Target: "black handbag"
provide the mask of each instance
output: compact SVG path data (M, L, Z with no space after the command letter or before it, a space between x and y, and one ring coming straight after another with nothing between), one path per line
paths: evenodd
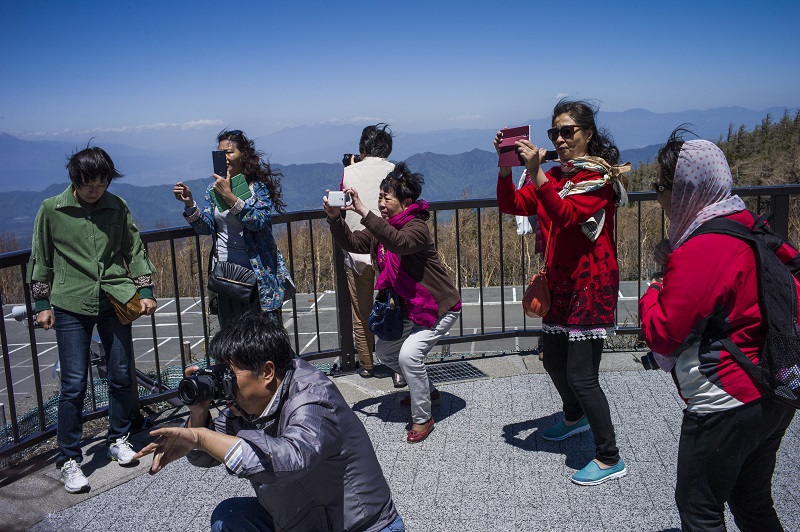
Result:
M401 300L391 288L387 288L379 291L368 319L368 326L371 332L381 340L391 341L401 339L403 332L403 312L401 306Z
M207 288L218 294L243 302L251 302L255 300L257 280L255 273L252 269L234 263L223 261L217 261L209 276Z
M219 261L213 262L213 258L218 257L216 232L213 233L213 246L209 258L209 264L214 264L213 269L209 271L207 287L212 292L243 302L254 302L257 294L257 278L255 273L251 268L225 261Z

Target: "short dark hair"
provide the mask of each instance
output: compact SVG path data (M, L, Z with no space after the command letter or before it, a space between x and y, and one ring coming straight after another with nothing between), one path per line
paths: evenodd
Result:
M370 156L384 158L388 158L392 150L392 141L393 135L387 123L379 123L377 124L368 126L363 129L359 144L359 151L366 156Z
M273 361L278 378L282 379L291 367L294 354L288 334L282 325L266 317L259 310L251 310L233 319L225 325L210 343L208 353L217 363L223 363L229 365L233 362L238 368L245 369L255 373L259 373L267 361Z
M620 151L614 144L610 132L604 129L599 129L596 124L596 116L598 109L587 101L562 99L555 105L550 125L555 126L555 119L560 115L565 113L569 115L581 129L591 131L592 135L587 148L588 155L602 157L608 164L615 165L619 162Z
M409 198L415 202L421 195L424 179L422 174L411 172L405 162L400 162L387 175L380 184L380 191L391 193L401 202Z
M122 177L122 174L117 171L113 162L109 155L101 147L91 147L87 144L86 148L77 152L70 156L66 165L71 182L75 188L79 188L86 183L92 181L102 178L108 183L113 179Z
M683 123L674 130L673 130L667 142L659 151L656 159L658 176L659 182L667 188L671 189L673 185L676 168L682 147L686 140L683 136L688 135L698 136L686 127L691 125Z

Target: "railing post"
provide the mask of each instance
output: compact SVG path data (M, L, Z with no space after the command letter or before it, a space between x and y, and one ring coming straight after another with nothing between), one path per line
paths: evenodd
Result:
M786 193L779 195L772 195L770 198L771 209L774 216L770 224L771 228L776 232L788 240L789 226L788 217L789 219L789 197Z
M345 371L351 371L355 370L356 359L354 342L351 300L346 276L343 252L339 246L334 243L334 258L335 288L337 307L339 345L341 346L341 369Z

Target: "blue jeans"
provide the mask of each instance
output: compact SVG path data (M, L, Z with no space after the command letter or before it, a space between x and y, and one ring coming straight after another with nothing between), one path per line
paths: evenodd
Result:
M70 459L82 462L82 450L80 444L82 433L82 415L87 386L90 357L89 353L92 331L96 324L105 354L108 371L109 411L109 427L107 442L112 443L130 432L134 410L133 384L131 364L132 352L132 334L131 324L121 325L113 310L109 310L98 316L82 315L54 308L55 327L61 372L61 392L58 409L57 441L60 453L56 461L57 468Z
M257 497L237 497L224 500L212 511L211 522L211 532L224 532L229 531L234 532L274 532L275 528L272 518L265 508L259 503ZM405 532L402 517L398 516L391 524L384 528L380 532Z

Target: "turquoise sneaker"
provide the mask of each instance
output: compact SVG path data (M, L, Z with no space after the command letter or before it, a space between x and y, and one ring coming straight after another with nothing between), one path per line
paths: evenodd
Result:
M563 420L543 432L542 435L545 440L554 441L561 441L570 437L576 434L590 430L587 418L584 416L575 424L570 426L566 426L563 421Z
M624 462L621 458L618 463L609 468L605 469L600 468L594 460L590 461L584 468L572 475L571 479L575 484L587 486L597 485L613 479L623 477L628 473Z

